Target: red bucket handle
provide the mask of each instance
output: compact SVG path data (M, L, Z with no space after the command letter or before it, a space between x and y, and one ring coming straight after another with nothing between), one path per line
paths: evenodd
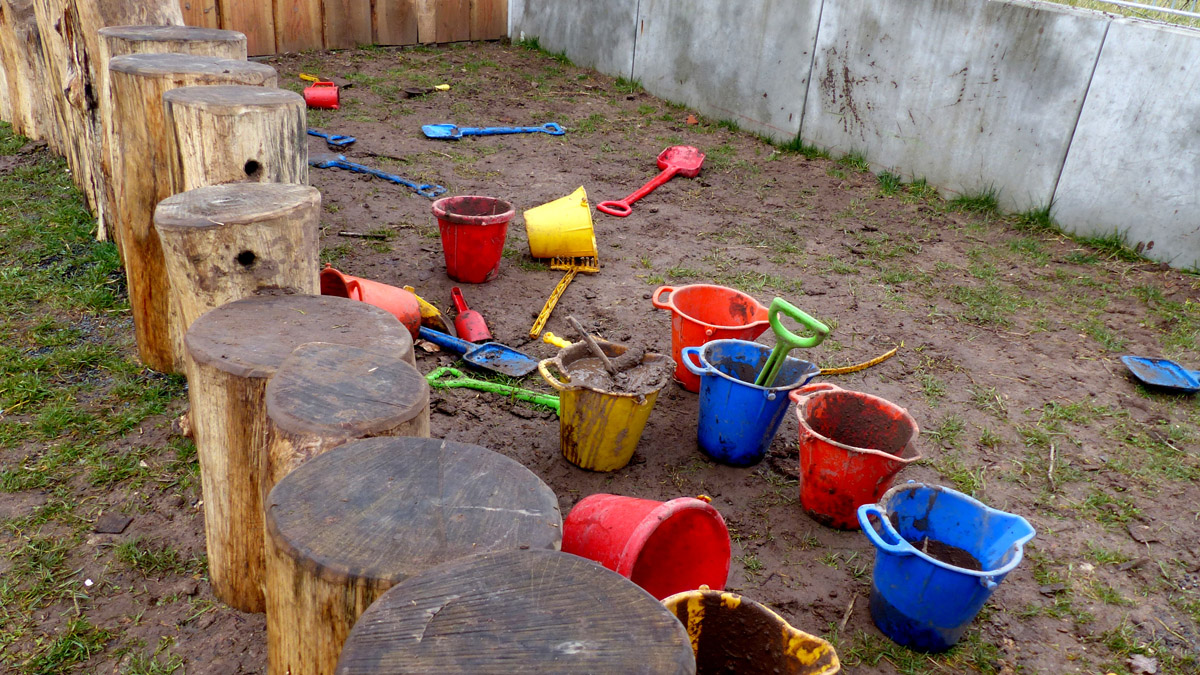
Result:
M789 394L789 398L798 405L800 405L814 394L829 391L844 391L843 388L831 383L822 382L811 383L793 390Z
M674 306L672 301L670 298L665 302L661 300L662 294L669 294L675 291L675 287L663 286L655 290L651 297L651 301L654 307L658 309L670 310L674 310Z

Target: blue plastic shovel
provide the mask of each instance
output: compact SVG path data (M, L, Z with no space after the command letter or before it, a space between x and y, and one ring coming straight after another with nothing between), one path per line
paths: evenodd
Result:
M420 195L428 198L434 199L448 191L442 185L430 184L419 184L404 178L359 164L347 161L345 155L320 154L309 158L309 165L316 168L336 168L378 177L390 182L408 187Z
M306 132L310 135L323 138L331 149L338 149L346 147L356 142L356 138L348 135L330 134L309 128Z
M538 361L519 351L495 342L477 344L421 326L418 335L423 339L463 355L463 360L474 366L514 377L525 376L537 368Z
M1152 386L1170 389L1184 393L1194 393L1200 390L1200 371L1191 371L1172 361L1165 359L1152 358L1133 356L1122 356L1121 360L1135 377L1144 383Z
M422 130L427 138L457 140L464 136L479 136L524 133L544 133L557 136L567 133L559 124L551 122L539 126L529 127L514 127L460 128L453 124L432 124L422 126Z

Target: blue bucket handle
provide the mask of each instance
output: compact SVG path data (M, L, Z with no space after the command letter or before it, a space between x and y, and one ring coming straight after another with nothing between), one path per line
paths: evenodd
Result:
M685 367L694 374L700 376L707 374L715 374L717 371L703 359L700 353L701 348L696 346L689 346L681 349L680 357ZM694 358L696 364L692 363Z
M913 555L915 549L895 531L887 517L878 504L864 504L858 508L857 515L861 528L873 545L880 549L893 554L902 556ZM875 516L881 524L883 532L877 531L869 519L871 515Z

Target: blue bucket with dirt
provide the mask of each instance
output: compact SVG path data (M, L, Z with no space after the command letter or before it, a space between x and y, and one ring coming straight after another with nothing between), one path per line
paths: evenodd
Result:
M877 503L860 506L857 513L863 531L877 549L869 607L874 623L891 641L914 650L938 653L954 646L1001 581L1022 561L1024 544L1033 538L1036 532L1023 517L993 509L964 494L945 487L911 482L890 489Z
M681 359L687 370L701 377L698 439L701 449L715 461L738 467L752 466L764 458L789 405L788 392L806 384L821 371L812 363L791 357L787 358L772 387L761 387L753 383L771 353L770 347L744 340L726 339L713 341L698 347L687 347L681 350Z

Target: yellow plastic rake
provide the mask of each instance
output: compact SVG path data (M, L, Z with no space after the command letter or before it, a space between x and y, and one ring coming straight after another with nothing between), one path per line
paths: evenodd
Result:
M589 274L597 273L600 268L597 256L572 258L568 257L553 258L550 264L550 268L556 270L562 270L567 271L550 295L531 328L529 335L531 339L537 339L559 299L576 275L581 272Z

